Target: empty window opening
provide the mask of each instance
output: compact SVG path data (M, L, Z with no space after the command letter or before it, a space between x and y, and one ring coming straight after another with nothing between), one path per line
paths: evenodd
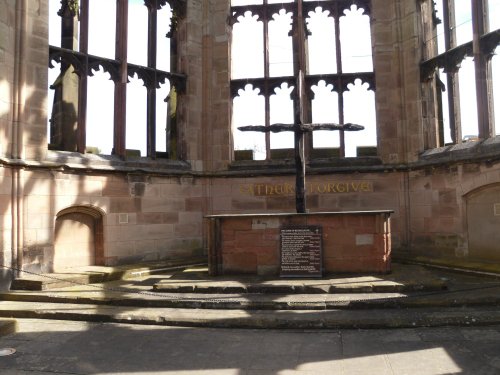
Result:
M81 0L77 2L66 0L49 0L49 7L49 113L48 134L49 148L55 150L99 153L107 155L113 154L122 158L139 156L154 158L177 158L181 152L177 146L177 126L177 106L185 86L186 76L176 73L177 47L175 38L178 26L185 12L185 2L175 2L172 6L164 0Z
M457 143L484 139L497 135L496 125L499 114L497 110L498 65L495 54L499 44L498 37L500 22L500 6L498 1L484 0L422 0L423 23L425 32L424 38L426 55L421 65L421 77L426 87L433 87L435 95L426 99L429 113L435 113L435 116L428 116L424 126L435 127L438 135L435 141L430 143L426 147L436 147L451 143Z
M101 68L93 72L93 76L90 76L88 80L87 120L86 135L86 152L96 154L111 155L113 146L113 132L114 116L113 112L114 102L113 98L114 92L114 85L109 74Z
M362 2L359 7L343 1L329 0L318 2L298 0L293 2L268 2L242 1L232 1L231 78L231 92L233 97L232 124L235 160L246 159L279 159L293 157L294 137L293 132L269 133L239 132L237 126L252 125L293 124L299 121L297 107L302 104L306 118L300 121L345 124L345 110L344 101L348 85L359 79L364 90L370 91L372 95L349 93L356 97L358 108L371 108L365 112L374 117L361 124L370 128L366 135L361 133L351 135L361 139L350 142L347 150L344 132L322 131L307 135L305 139L307 158L357 156L358 147L364 146L372 148L370 156L376 155L376 136L373 92L375 88L372 55L370 20L368 3ZM304 74L304 94L302 98L297 90L300 73ZM250 105L250 92L255 101ZM365 120L358 115L356 120ZM302 27L305 32L299 32Z

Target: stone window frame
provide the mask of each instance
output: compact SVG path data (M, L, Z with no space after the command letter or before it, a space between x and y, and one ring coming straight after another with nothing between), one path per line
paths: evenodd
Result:
M167 152L160 152L156 150L155 116L156 110L156 90L160 84L169 81L171 86L170 92L179 95L185 93L187 76L177 72L177 33L179 20L185 17L186 9L186 0L143 0L148 12L147 67L127 62L128 14L128 0L116 0L116 38L115 59L92 55L88 53L89 18L89 0L61 0L61 7L57 14L61 17L61 24L67 23L68 27L73 27L75 16L79 24L79 46L78 51L68 48L49 45L49 68L53 68L53 61L68 66L72 66L78 78L78 102L76 140L71 149L62 149L56 145L49 144L49 149L61 151L75 151L82 154L86 153L86 125L87 91L88 77L93 75L93 71L101 68L109 74L114 84L114 104L113 149L112 154L126 160L128 155L125 144L126 130L126 97L128 78L137 75L147 89L147 157L153 159L159 158L178 159L182 152L175 146L180 143L175 138L177 126L177 109L179 105L179 98L172 99L170 94L165 100L176 106L170 109L169 119L172 129ZM171 41L170 73L156 68L157 30L157 11L169 3L173 12L170 31L167 36Z
M301 54L297 43L305 43L305 40L300 41L296 31L299 24L305 29L305 39L308 35L305 15L317 7L330 11L329 17L335 18L335 45L337 60L337 73L329 74L305 74L306 116L311 123L311 107L313 92L311 88L323 80L327 85L332 84L338 95L339 123L344 125L344 100L343 95L348 89L348 84L354 84L357 79L368 85L368 90L376 91L375 71L366 72L342 73L342 58L339 28L340 30L339 20L345 10L350 10L352 5L362 8L371 21L371 0L330 0L314 1L294 0L290 2L276 3L270 3L266 0L262 0L262 4L231 6L228 21L231 28L236 23L238 18L249 11L254 15L258 15L258 20L264 22L263 34L264 64L264 77L231 79L230 84L230 98L232 102L240 90L244 90L246 85L250 84L264 96L265 106L265 126L270 125L270 95L284 83L294 87L291 96L295 110L294 117L295 124L299 122L298 103L299 99L296 87L296 80L300 70L306 73L306 56ZM280 10L292 13L292 29L291 33L294 59L293 64L294 76L269 76L269 39L267 25ZM320 153L316 153L313 147L311 134L305 134L305 154L307 159L324 158ZM270 133L265 133L266 161L275 160L271 156ZM340 131L340 137L339 158L345 158L345 131ZM245 155L241 159L236 156L236 151L233 147L233 160L248 160ZM358 155L357 159L366 159ZM292 153L286 157L293 158ZM376 154L366 156L377 156Z
M478 125L478 136L479 140L496 137L494 113L491 60L495 50L500 44L500 29L488 31L488 0L471 0L472 26L473 40L458 46L453 32L454 26L454 0L443 0L443 21L436 16L434 0L417 0L422 15L423 59L420 65L421 80L423 84L423 92L427 93L428 97L424 99L424 123L426 112L429 119L429 129L436 129L425 143L425 149L445 146L443 116L443 106L440 91L444 87L438 73L441 68L446 74L446 87L450 88L447 93L448 112L452 144L458 144L464 141L462 132L460 114L460 99L458 85L458 74L462 61L467 57L474 57ZM442 22L445 30L445 51L439 55L437 51L438 46L435 40L437 25Z

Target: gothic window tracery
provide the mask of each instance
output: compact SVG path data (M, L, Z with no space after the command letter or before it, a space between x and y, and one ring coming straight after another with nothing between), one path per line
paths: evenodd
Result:
M282 133L251 134L239 132L236 127L247 125L270 125L274 123L297 123L296 111L298 99L297 79L300 70L305 74L305 108L309 122L333 122L343 124L347 122L346 118L349 105L344 104L354 95L361 113L369 113L369 117L365 116L355 119L370 131L346 137L343 131L339 132L318 131L306 137L306 152L310 158L327 157L376 156L375 102L373 93L375 86L371 49L370 14L370 0L279 1L265 0L232 0L230 23L232 27L231 60L231 91L233 103L232 131L235 160L267 160L289 158L293 155L293 135ZM297 32L299 27L304 29L304 33ZM357 90L351 91L351 87L357 87Z
M500 130L498 109L495 118L495 107L498 107L500 84L498 68L495 62L495 52L500 44L500 3L496 0L421 0L421 10L424 29L424 60L421 64L421 78L425 85L432 85L433 91L427 99L426 111L430 129L435 128L435 136L431 134L425 148L437 147L442 145L494 137ZM430 118L436 118L434 127Z
M49 97L50 103L48 132L49 148L55 150L97 153L107 155L112 154L122 157L177 158L176 139L178 93L183 93L186 77L176 71L176 27L185 10L184 0L78 0L49 0Z

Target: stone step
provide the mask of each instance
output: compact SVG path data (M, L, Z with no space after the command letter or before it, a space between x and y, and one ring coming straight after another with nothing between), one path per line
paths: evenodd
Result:
M101 322L180 326L226 328L306 329L373 328L400 328L491 325L500 324L500 310L496 307L469 308L389 309L304 311L227 310L215 309L211 310L158 308L144 308L117 306L107 306L91 304L67 304L0 301L0 316L4 317Z
M139 276L161 272L169 270L182 269L188 267L198 266L206 264L206 258L184 259L131 265L111 267L103 266L89 266L71 269L66 272L57 273L39 274L25 271L22 277L14 280L11 285L11 290L22 290L41 291L57 289L77 285L84 285L126 279Z
M248 293L275 294L333 294L356 293L398 293L422 291L437 291L446 289L446 283L441 280L437 280L411 281L406 283L383 280L350 282L348 281L342 282L337 279L333 279L300 281L290 281L248 282L225 280L218 281L208 280L195 280L186 282L167 279L156 283L153 287L154 292L174 293L227 294L244 294Z
M319 294L215 294L177 293L173 294L157 293L141 290L113 288L107 289L65 289L41 292L23 291L0 293L0 300L39 303L89 304L119 306L166 308L268 310L317 310L342 309L397 308L431 307L484 306L500 306L500 285L495 284L490 286L471 286L458 290L443 290L431 292L391 293L365 293Z

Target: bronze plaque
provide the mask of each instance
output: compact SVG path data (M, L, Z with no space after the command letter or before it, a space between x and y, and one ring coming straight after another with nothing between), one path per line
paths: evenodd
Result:
M292 226L288 227L282 227L280 231L280 277L322 277L322 228L319 226Z

